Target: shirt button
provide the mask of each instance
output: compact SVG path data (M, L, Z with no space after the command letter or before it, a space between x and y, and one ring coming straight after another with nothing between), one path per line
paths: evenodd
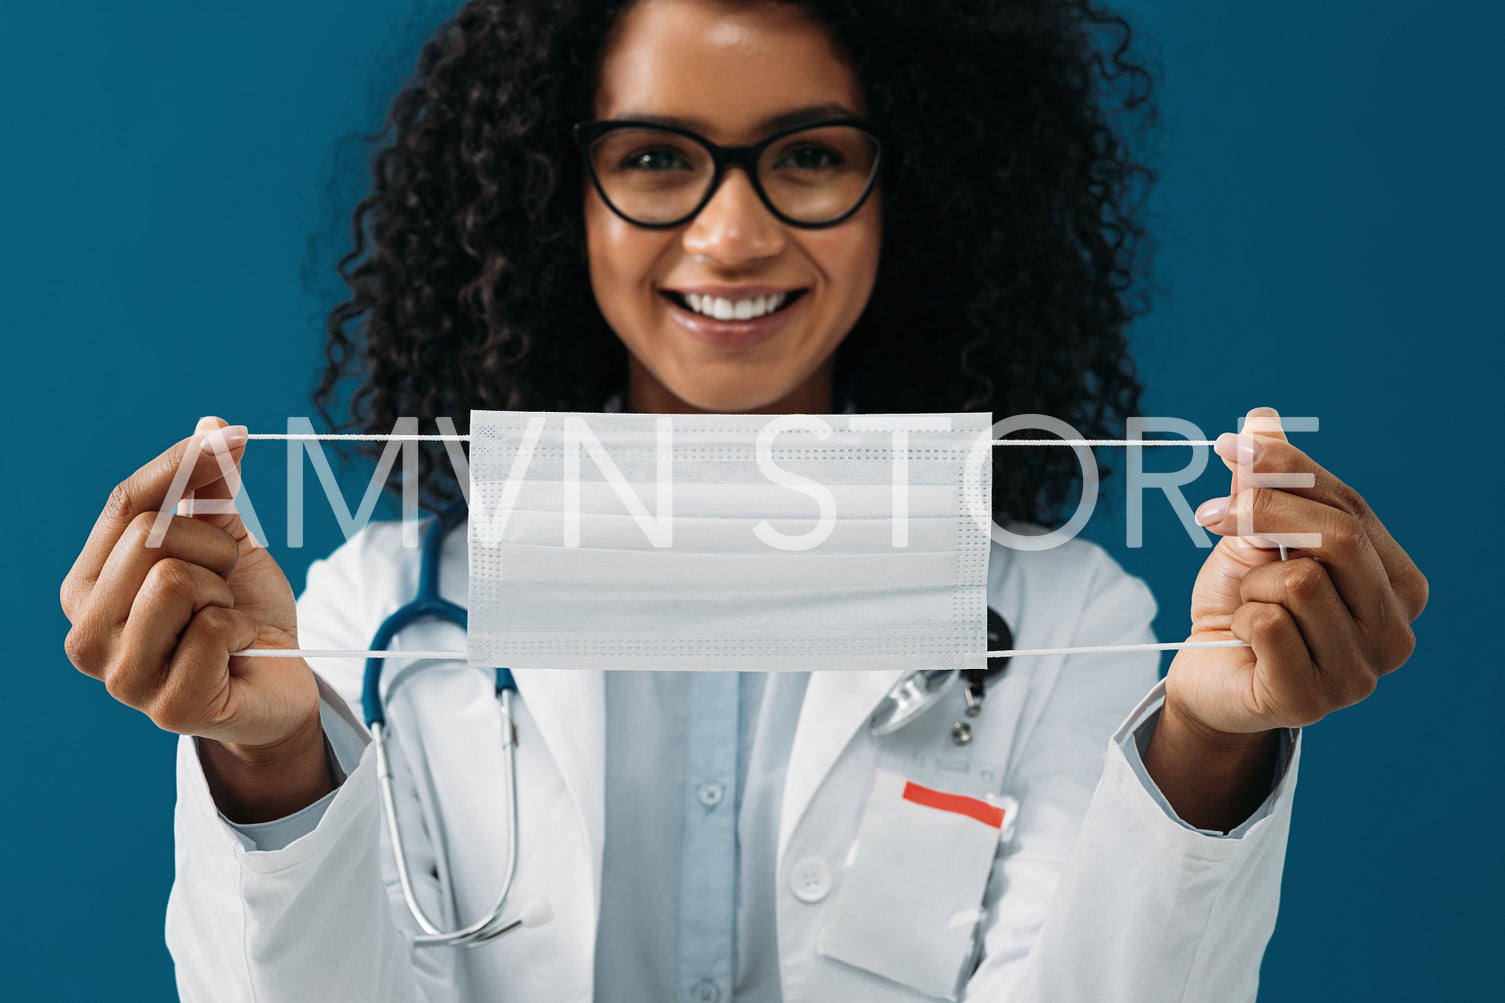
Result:
M698 801L704 806L713 808L720 804L724 796L725 790L721 783L712 781L701 784L697 789L696 793ZM701 983L708 985L710 983Z
M832 878L830 868L823 860L816 858L806 858L797 862L791 870L789 881L791 890L797 899L803 902L812 904L820 901L828 895L831 889Z
M714 982L708 980L697 983L693 988L692 999L697 1003L717 1003L721 994L719 989Z

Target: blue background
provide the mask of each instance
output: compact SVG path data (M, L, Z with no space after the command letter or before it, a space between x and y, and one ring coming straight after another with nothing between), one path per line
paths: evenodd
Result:
M1263 999L1473 998L1492 989L1504 865L1491 837L1505 820L1492 767L1502 686L1490 576L1503 557L1491 513L1501 494L1499 460L1475 455L1472 439L1489 439L1505 371L1500 118L1505 6L1483 2L1279 2L1230 8L1181 0L1136 0L1127 8L1163 66L1157 309L1133 333L1149 392L1143 413L1191 419L1212 436L1258 403L1322 419L1321 432L1296 440L1367 497L1430 578L1433 601L1417 626L1419 652L1367 702L1309 729L1278 927L1263 965ZM10 998L160 1000L174 992L161 924L172 871L173 741L66 662L57 589L111 486L213 412L270 432L306 413L322 350L318 322L338 292L329 280L359 177L360 149L341 139L369 130L445 5L308 0L226 5L185 2L43 4L6 0L0 8L0 329L6 349L5 607L13 686L4 716L0 800L4 813L6 995ZM1147 495L1146 547L1126 549L1121 498L1090 529L1161 597L1160 638L1185 637L1188 588L1203 557L1158 495ZM338 542L328 506L311 503L307 546L285 548L284 453L268 445L246 461L260 515L296 588L308 563ZM1217 461L1187 494L1193 504L1227 490Z

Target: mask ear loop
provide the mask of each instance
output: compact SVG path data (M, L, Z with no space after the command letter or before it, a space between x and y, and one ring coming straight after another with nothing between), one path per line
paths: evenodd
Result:
M1247 641L1165 642L1141 644L1075 646L1057 648L988 650L986 657L1005 661L1015 655L1025 655L1157 651L1179 650L1184 648L1249 647L1248 642ZM327 649L245 649L230 653L235 656L262 657L306 657L383 659L389 657L422 658L468 658L469 651L403 651ZM469 442L472 436L463 433L415 434L342 433L248 433L247 440L288 441L414 441ZM1046 439L993 439L992 446L1068 446L1211 447L1216 445L1216 440L1170 439L1083 439L1073 440L1050 438ZM1282 562L1288 559L1287 547L1281 542L1279 548Z

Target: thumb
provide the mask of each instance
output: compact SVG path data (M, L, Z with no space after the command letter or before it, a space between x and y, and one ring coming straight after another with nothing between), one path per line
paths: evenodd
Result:
M244 450L244 440L226 449L222 437L209 438L217 430L229 427L226 421L216 416L203 416L196 423L194 435L201 438L201 446L210 463L218 465L222 475L186 495L179 506L179 514L192 516L226 529L239 541L247 534L232 501L240 486L240 465ZM199 503L210 499L218 504L205 505Z
M1256 440L1285 442L1289 441L1282 427L1279 414L1273 407L1261 406L1251 410L1246 414L1243 428L1239 437L1249 436ZM1238 462L1228 457L1219 455L1225 465L1234 476L1230 492L1235 494L1239 491L1238 478Z

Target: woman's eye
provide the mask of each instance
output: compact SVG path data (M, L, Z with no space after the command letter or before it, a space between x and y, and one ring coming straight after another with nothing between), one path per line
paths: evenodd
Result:
M842 166L843 160L840 155L828 148L811 146L798 148L787 153L781 158L777 166L805 170L816 170Z
M673 150L658 149L640 151L629 156L622 163L623 168L634 170L659 171L690 168L690 166L680 154Z

